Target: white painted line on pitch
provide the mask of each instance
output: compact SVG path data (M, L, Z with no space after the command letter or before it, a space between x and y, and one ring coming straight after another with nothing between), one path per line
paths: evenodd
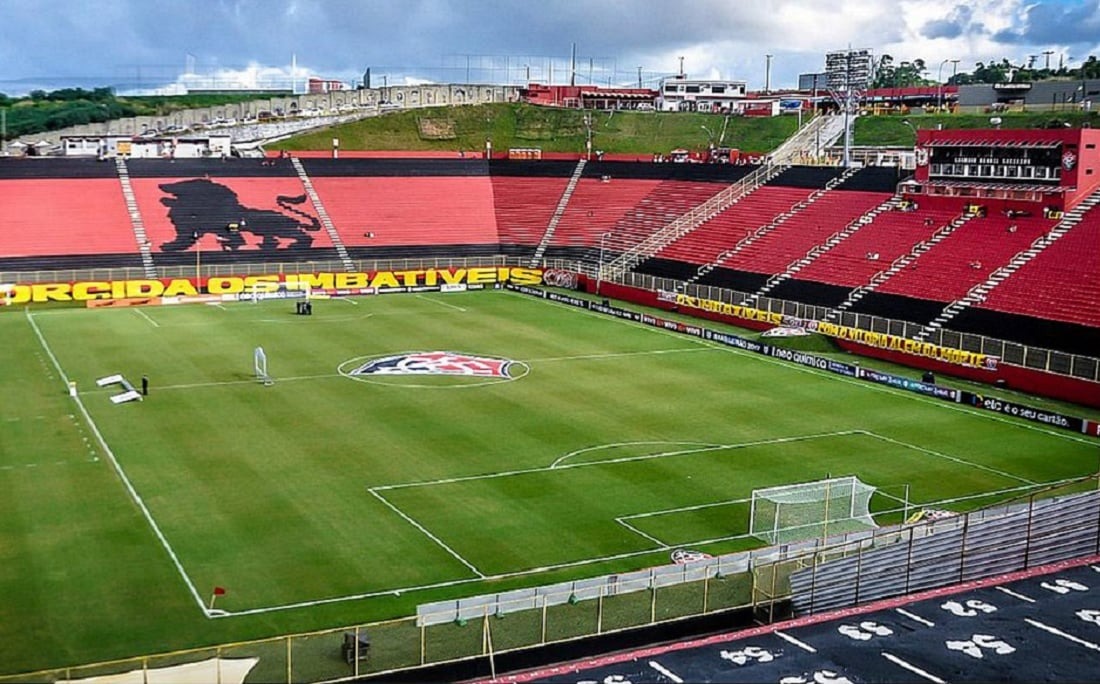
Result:
M671 548L671 546L652 536L640 530L626 522L624 518L618 517L614 518L615 522L625 527L632 532L656 544L661 549L666 549Z
M343 296L339 296L331 298L334 299L346 302L355 306L359 306L359 303L352 298Z
M644 441L620 442L588 447L570 452L560 457L553 462L550 467L554 468L567 459L582 454L601 450L618 448L626 446L659 445L669 445L678 444L708 448L720 448L723 446L718 444L684 441L657 440L653 441Z
M1025 622L1037 628L1083 646L1094 651L1100 651L1100 645L1086 640L1068 633L1056 628L1030 618L1025 618Z
M751 498L741 498L709 503L659 510L622 516L622 520L629 520L639 518L643 518L683 512L688 512L710 508L747 503L751 503Z
M473 475L377 486L370 489L378 491L451 484L471 481L492 479L543 472L641 461L680 455L692 455L700 450L686 450L673 452L634 456L603 460L561 465L556 467L552 465L477 475ZM855 434L862 431L842 431L833 433L826 433L780 438L720 446L701 450L704 451L712 451L716 449L737 449L786 441L794 441L849 434Z
M687 449L616 459L610 459L560 466L561 462L571 457L582 453L609 448L646 444L658 444L663 443L676 444L680 442L635 442L619 443L587 448L569 453L556 460L551 464L550 469L576 467L588 465L615 463L627 460L637 460L694 454L720 450L730 450L791 442L806 441L820 438L864 434L863 430L847 430L798 436L777 438L732 444L703 445L696 449Z
M1003 423L1015 427L1041 433L1068 441L1091 445L1095 445L1095 439L1083 436L1077 436L1067 431L1054 431L1020 420L1003 417L991 411L967 408L961 405L927 397L903 390L868 382L789 362L687 335L647 325L640 322L606 315L550 300L537 298L508 290L500 290L510 295L543 302L549 305L605 320L609 320L716 349L761 362L851 385L944 409L962 413L987 420Z
M199 607L206 616L207 610L203 600L172 547L154 519L151 512L127 476L78 394L73 398L83 417L128 493L139 509L170 558L173 564ZM40 343L53 365L67 390L69 380L30 312L26 310L25 315Z
M682 684L684 680L656 661L649 661L648 665L653 669L670 680L675 684Z
M242 385L254 385L259 383L255 378L245 380L223 381L215 381L199 383L190 383L160 386L155 389L159 391L189 389L196 389L225 386ZM294 376L285 378L279 377L275 378L279 383L343 377L339 374L330 373L324 374L301 376ZM85 394L117 392L113 388L98 388L82 392Z
M526 361L530 363L539 362L569 361L582 360L598 360L640 356L672 354L683 353L715 351L713 349L696 347L679 348L628 352L605 353L528 359Z
M902 659L887 652L882 652L882 656L895 664L936 684L946 684L945 680L938 677Z
M368 488L367 491L402 518L412 525L465 566L480 578L484 579L485 575L471 563L465 559L444 542L412 518L382 496L373 489Z
M861 431L869 436L897 445L923 453L952 461L961 465L964 465L983 470L1006 478L1016 480L1033 486L1039 484L1031 480L994 468L976 463L957 457L951 456L946 454L891 438L869 431Z
M467 309L462 307L435 299L430 297L426 297L421 294L416 294L415 297L438 305L462 312L467 312Z
M1003 593L1028 603L1036 603L1036 600L1032 598L1009 589L1005 587L996 586L995 589Z
M934 627L936 624L903 608L896 608L895 611L901 615L928 627Z
M139 315L151 324L154 328L159 328L160 324L158 323L141 309L140 307L135 307L130 309Z
M786 641L810 653L816 653L817 649L794 637L781 631L777 630L772 633Z

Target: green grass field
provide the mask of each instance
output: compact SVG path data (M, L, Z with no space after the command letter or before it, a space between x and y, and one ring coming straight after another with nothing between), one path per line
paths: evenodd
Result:
M669 550L683 545L715 553L747 548L748 498L754 488L852 474L896 497L908 486L914 504L940 503L959 510L991 502L990 492L1012 492L1097 471L1097 443L1078 436L830 375L515 294L495 292L388 296L316 302L313 317L293 316L291 302L86 310L62 308L0 314L6 356L0 387L0 674L355 624L412 613L418 603L667 563ZM434 350L512 360L513 379L392 375L352 377L347 373L373 357ZM118 372L136 384L147 373L152 389L145 402L115 405L94 380ZM266 388L252 377L253 348L264 346L275 385ZM212 618L204 611L215 585L228 589L215 606L226 614ZM875 511L898 507L897 499L875 495ZM79 383L80 403L66 395L64 379Z

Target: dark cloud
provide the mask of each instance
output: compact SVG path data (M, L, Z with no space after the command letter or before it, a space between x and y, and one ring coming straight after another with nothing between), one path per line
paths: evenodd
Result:
M975 25L972 23L973 15L972 9L965 5L958 5L945 18L932 21L925 24L921 29L921 35L930 39L942 38L947 39L953 39L972 31Z
M1095 0L1087 0L1083 2L1042 2L1029 6L1026 10L1026 18L1022 27L1003 30L993 35L997 41L1009 44L1036 45L1086 45L1093 49L1100 41L1100 3Z

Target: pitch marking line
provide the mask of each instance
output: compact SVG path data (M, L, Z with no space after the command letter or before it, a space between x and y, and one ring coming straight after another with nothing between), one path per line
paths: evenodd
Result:
M104 453L132 499L139 509L169 557L200 609L209 617L207 609L197 589L145 503L131 482L78 394L73 399L90 430L94 435ZM52 363L63 383L64 387L68 388L68 378L28 308L25 315L40 344Z
M158 328L160 327L160 324L152 318L139 307L130 309L150 323L153 327Z
M738 449L764 445L813 440L821 438L859 434L869 434L861 430L847 430L798 436L777 438L748 442L728 444L712 444L685 442L627 442L591 447L571 452L554 461L551 465L551 469L559 467L561 463L570 457L593 451L636 445L651 444L696 444L700 448L665 452L629 458L656 458L670 456L687 455L725 449ZM608 459L604 460L585 462L589 464L619 462L623 459ZM568 465L563 467L572 467L586 464L585 463Z
M467 312L467 309L447 302L440 301L430 297L426 297L421 294L416 294L415 297L422 300L430 302L437 305L445 307L462 312Z
M1038 485L1034 481L994 468L976 463L960 458L891 438L869 431L861 431L863 434L890 443L930 455L945 459L960 464L986 471L1008 479L1012 479L1030 485Z
M455 551L448 545L418 522L394 505L373 489L368 488L368 492L370 493L400 517L408 522L465 566L480 578L485 578L485 575L472 564Z
M696 450L685 450L666 453L650 454L570 464L558 465L556 461L549 466L544 466L485 474L453 477L371 487L371 491L379 491L450 484L469 481L493 479L533 473L622 463L691 454L701 451L710 451L718 449L733 449L789 441L806 440L862 432L860 431L841 431L834 433L822 433L735 444L706 447Z
M545 299L539 299L517 292L500 290L509 295L539 301L580 314L625 324L635 328L669 336L765 363L839 382L898 397L902 397L942 409L963 413L982 419L998 422L1062 439L1094 446L1095 441L1089 437L1076 436L1065 431L1055 431L1022 421L1006 418L989 411L968 408L964 406L926 397L902 390L863 381L796 364L694 337L646 325L635 321L619 318Z

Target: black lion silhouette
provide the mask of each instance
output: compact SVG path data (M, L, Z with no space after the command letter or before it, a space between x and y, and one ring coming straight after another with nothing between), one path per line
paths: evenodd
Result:
M162 251L184 251L192 247L206 234L216 234L226 249L235 250L246 244L240 233L247 232L262 238L259 248L264 251L279 250L279 238L290 241L286 248L308 248L314 240L309 233L317 231L321 228L318 219L293 207L306 201L306 196L277 196L276 200L281 208L296 215L307 222L281 212L247 207L241 204L236 193L228 187L208 179L195 178L177 182L161 184L160 189L169 195L160 199L161 203L169 208L168 215L176 230L176 238L161 245ZM236 224L236 230L229 230L229 224Z

